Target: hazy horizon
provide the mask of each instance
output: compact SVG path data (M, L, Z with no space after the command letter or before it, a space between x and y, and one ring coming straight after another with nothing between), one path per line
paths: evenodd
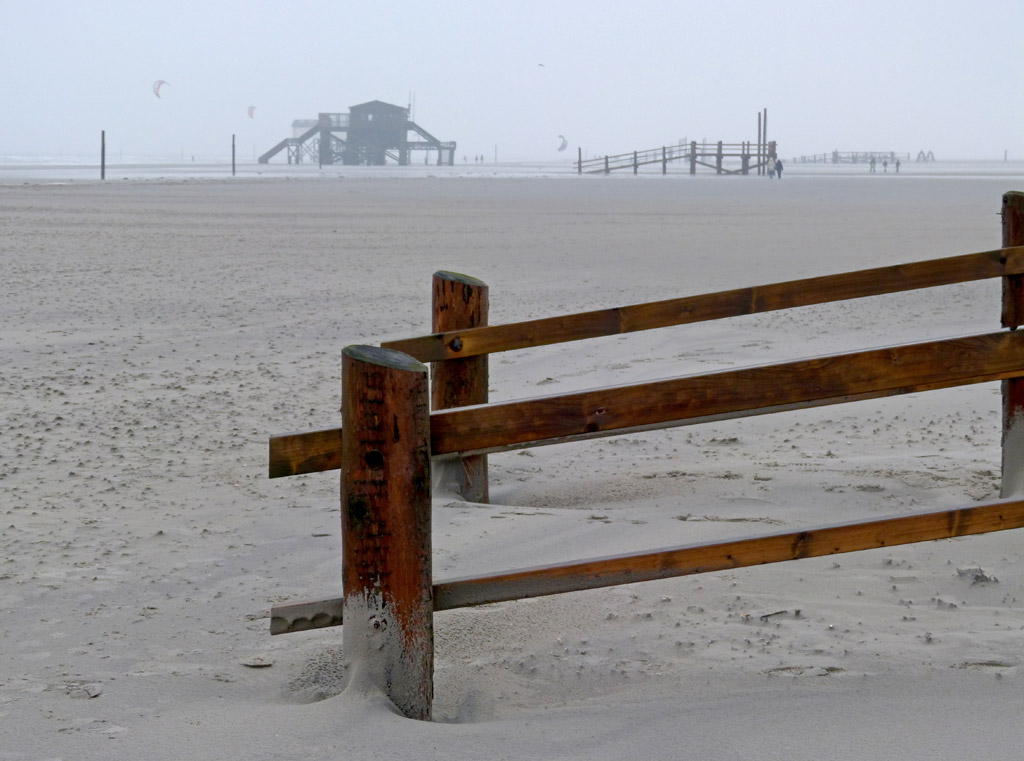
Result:
M873 0L853 6L784 0L766 17L760 4L732 1L715 6L642 0L627 6L598 2L484 4L442 1L428 6L400 0L383 9L313 0L294 10L270 2L154 2L139 4L114 0L99 6L49 2L5 5L0 47L5 76L0 83L0 155L86 155L97 152L100 129L106 131L110 156L220 156L235 133L240 157L251 158L291 134L291 122L374 100L414 107L414 120L441 140L457 140L456 161L482 155L488 160L543 160L621 152L690 140L756 141L758 112L768 109L768 138L778 141L783 156L833 151L933 152L938 159L1018 160L1024 157L1024 57L1017 38L1024 25L1024 2L1001 0L979 4L907 2L894 6ZM560 135L565 135L570 149L559 155ZM166 80L158 99L152 83Z

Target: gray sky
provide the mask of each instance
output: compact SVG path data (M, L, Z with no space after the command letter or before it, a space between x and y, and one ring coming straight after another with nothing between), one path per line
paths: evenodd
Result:
M732 142L756 139L758 111L768 108L770 137L779 141L782 156L838 150L934 151L938 158L1024 159L1024 0L707 1L503 0L393 0L383 3L318 0L93 0L0 0L0 154L97 154L100 129L106 129L110 157L230 154L231 134L237 134L240 155L248 160L290 134L291 121L377 99L405 106L414 92L416 122L442 140L458 140L457 154L508 160L570 158L580 146L591 155L651 148L685 138ZM157 78L169 82L158 100L151 88ZM572 147L558 155L559 135L564 134Z

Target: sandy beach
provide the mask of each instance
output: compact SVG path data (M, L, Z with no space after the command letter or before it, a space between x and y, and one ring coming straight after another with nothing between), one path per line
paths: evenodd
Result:
M791 166L782 182L754 177L398 176L373 174L9 182L0 177L0 615L0 761L59 759L588 759L1019 759L1024 738L1024 535L1017 531L437 613L435 721L403 720L378 696L348 686L340 628L270 637L270 606L341 595L338 473L269 480L266 466L269 435L339 425L341 349L429 332L431 274L439 269L466 273L489 283L492 324L1000 248L1000 196L1024 186L1024 176L969 174L826 174ZM1000 398L998 383L491 455L491 505L470 504L441 489L434 494L434 575L440 579L559 561L960 505L999 496ZM491 400L512 399L999 329L1000 282L987 281L492 356Z

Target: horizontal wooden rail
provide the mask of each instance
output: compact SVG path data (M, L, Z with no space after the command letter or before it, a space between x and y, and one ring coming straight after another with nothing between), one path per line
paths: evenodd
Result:
M433 585L434 611L444 610L717 571L1013 529L1024 528L1024 500L1013 499L948 510L897 516L709 544L689 545L437 582ZM282 634L343 624L341 598L275 607L271 611L271 634Z
M938 389L1024 376L1024 332L998 332L796 361L553 396L431 412L431 451L433 456L477 454L750 415ZM270 477L279 477L340 467L340 428L277 436L270 439Z
M431 335L383 342L382 346L407 353L423 362L446 360L700 322L844 300L880 295L1024 273L1024 245L984 252L870 269L666 300L506 324L436 333Z

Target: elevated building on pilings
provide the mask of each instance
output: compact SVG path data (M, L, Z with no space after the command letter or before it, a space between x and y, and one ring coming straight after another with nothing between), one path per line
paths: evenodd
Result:
M288 163L317 162L321 165L341 164L348 165L386 165L389 160L401 165L409 165L412 151L437 151L437 165L454 165L455 141L442 142L409 118L409 109L375 100L350 107L349 113L320 113L317 120L297 120L293 122L293 136L283 140L259 157L259 162L265 164L278 153L285 151Z

